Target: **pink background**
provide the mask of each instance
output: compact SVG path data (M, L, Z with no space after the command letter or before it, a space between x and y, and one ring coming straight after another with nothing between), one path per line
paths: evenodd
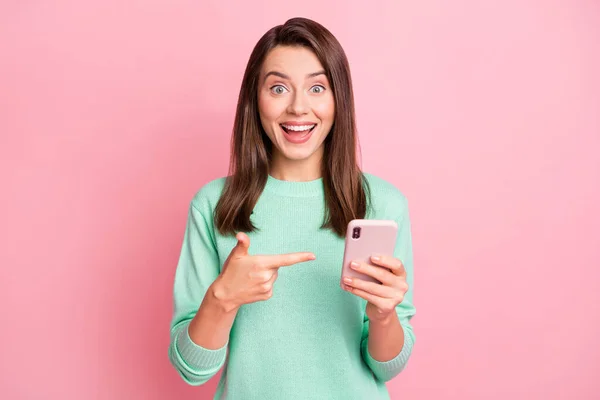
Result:
M364 169L393 181L411 200L416 266L417 345L407 370L389 384L393 399L600 399L600 311L594 308L600 304L600 3L596 1L461 1L381 2L376 8L353 2L257 2L237 6L215 1L88 1L4 1L0 7L0 215L1 219L0 286L0 399L209 399L214 391L217 379L200 388L187 387L168 363L167 352L173 275L191 197L206 181L226 174L229 139L241 76L252 46L267 29L297 15L314 18L329 28L345 47L353 70Z

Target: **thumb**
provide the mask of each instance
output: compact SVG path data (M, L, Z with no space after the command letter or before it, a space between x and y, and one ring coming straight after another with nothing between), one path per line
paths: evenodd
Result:
M236 236L236 238L238 241L236 245L233 249L231 253L232 255L237 257L244 256L248 255L248 251L250 244L250 240L248 236L244 233L242 232L238 232Z

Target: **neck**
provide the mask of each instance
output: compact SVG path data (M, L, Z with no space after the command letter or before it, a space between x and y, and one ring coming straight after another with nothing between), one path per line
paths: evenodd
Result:
M321 165L322 159L321 155L314 154L311 158L303 160L294 160L286 159L274 153L269 172L270 175L275 178L281 180L302 182L315 180L322 177Z

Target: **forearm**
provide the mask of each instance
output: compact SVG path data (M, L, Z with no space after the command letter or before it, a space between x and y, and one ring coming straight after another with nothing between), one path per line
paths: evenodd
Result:
M382 321L370 320L369 323L368 350L374 359L381 362L385 362L390 360L397 356L402 350L405 341L404 332L396 313L394 311L389 317Z
M402 325L397 315L393 315L388 319L380 322L372 320L368 321L368 332L362 343L361 348L363 358L378 380L386 382L393 378L404 369L412 351L414 339L410 325Z
M237 308L231 308L226 302L222 302L215 294L212 287L209 287L197 312L193 319L178 325L179 327L174 330L171 344L169 350L169 356L172 363L186 382L192 385L200 385L206 382L217 373L226 360L228 339L233 322L237 313Z
M234 321L237 314L237 308L231 306L219 296L219 292L213 285L208 290L195 316L190 323L188 331L191 340L199 346L209 349L219 349L226 345L229 339L229 335Z

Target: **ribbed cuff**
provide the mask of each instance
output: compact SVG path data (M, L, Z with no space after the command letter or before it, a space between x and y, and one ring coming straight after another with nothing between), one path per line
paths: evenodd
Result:
M368 340L364 340L363 345L363 353L365 357L365 361L378 379L386 381L398 374L404 369L412 351L413 345L413 339L404 326L402 325L404 336L404 343L402 349L398 355L392 359L384 362L376 360L372 357L368 350Z
M197 373L210 373L220 369L223 365L226 359L228 342L222 348L213 350L205 348L194 343L191 339L188 332L189 322L182 326L177 334L176 343L176 350L182 360L191 369Z

